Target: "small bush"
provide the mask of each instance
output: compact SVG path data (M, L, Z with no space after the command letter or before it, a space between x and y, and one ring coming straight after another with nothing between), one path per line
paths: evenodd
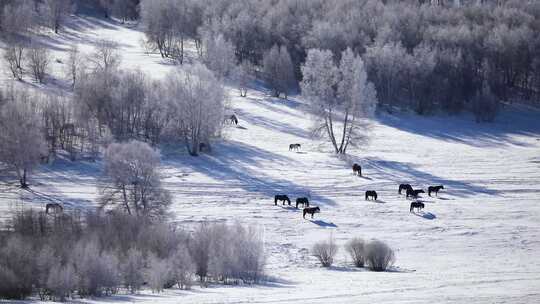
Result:
M365 241L361 238L353 238L345 244L345 250L348 252L352 259L356 267L364 267L365 255Z
M365 261L370 270L375 271L384 271L390 266L394 263L395 259L394 251L385 243L376 239L365 244Z
M327 241L322 241L315 244L312 249L312 255L316 257L319 260L323 267L329 267L333 264L334 258L338 251L338 247L334 241L332 237Z

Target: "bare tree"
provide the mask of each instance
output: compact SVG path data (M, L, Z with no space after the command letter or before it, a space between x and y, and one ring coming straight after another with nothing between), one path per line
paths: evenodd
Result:
M121 61L121 57L118 48L118 44L111 40L106 40L105 39L97 41L96 46L94 52L90 55L89 60L93 63L95 68L104 71L109 71L118 67Z
M15 43L11 43L5 48L3 57L11 72L14 78L18 80L22 80L23 74L23 69L22 65L25 51L25 47L23 43L13 42Z
M66 76L71 82L72 88L74 88L76 83L77 77L83 67L83 65L79 49L77 45L73 44L69 50L64 72Z
M29 66L36 81L40 83L44 83L46 74L47 74L50 62L50 54L48 49L43 48L34 46L28 49L27 54Z
M102 188L101 203L102 209L109 205L118 206L131 215L155 217L164 217L171 202L169 192L161 187L160 178L157 168L160 162L159 153L153 149L148 144L137 141L131 141L127 143L116 143L109 145L105 153L105 173L108 181L107 185Z

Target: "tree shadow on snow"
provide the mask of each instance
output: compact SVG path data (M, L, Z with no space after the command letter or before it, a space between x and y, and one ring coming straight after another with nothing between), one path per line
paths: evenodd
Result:
M163 161L163 165L169 165L177 167L186 167L220 181L226 183L223 187L236 187L251 193L261 194L272 199L277 194L287 194L290 198L306 196L306 192L310 194L310 200L320 204L335 205L334 201L322 195L316 193L311 190L309 185L301 185L286 179L268 175L266 172L270 170L278 171L282 176L287 177L286 169L280 172L280 168L285 168L293 166L302 166L298 162L293 159L237 141L228 141L214 145L214 151L212 155L204 154L198 157L192 157L187 155L166 157ZM273 169L263 167L262 162L273 163Z
M410 163L395 161L384 160L376 157L368 157L363 159L356 157L350 157L350 160L363 164L363 167L370 171L370 175L379 180L386 180L395 182L397 190L398 185L405 182L415 185L444 184L445 190L453 195L459 197L467 197L480 194L495 195L500 191L491 189L464 181L454 180L442 178L420 170L416 169L414 165Z
M377 120L381 123L403 131L449 142L460 143L476 147L493 147L509 145L528 146L528 144L512 137L517 135L535 137L540 136L540 120L538 120L539 112L528 109L520 109L519 106L509 106L502 111L493 123L476 123L473 117L467 115L448 117L426 117L413 114L399 114L395 115L383 113L377 116Z

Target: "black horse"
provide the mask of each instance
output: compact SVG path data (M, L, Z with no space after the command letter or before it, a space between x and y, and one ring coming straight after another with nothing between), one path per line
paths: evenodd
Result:
M410 197L417 198L420 193L425 193L425 191L421 189L414 190L410 189L408 189L407 192L406 196L407 198Z
M401 194L404 189L406 193L410 190L411 191L413 190L412 186L409 184L400 184L399 187L398 193Z
M57 203L49 203L47 204L46 205L46 209L45 213L48 214L49 214L49 210L52 209L52 210L55 214L58 213L62 213L63 211L63 206Z
M410 212L413 212L414 209L418 209L416 210L418 211L424 208L424 203L420 202L411 202L410 207Z
M238 120L235 114L231 114L233 115L225 115L225 121L228 122L232 123L236 125L238 125Z
M301 144L297 143L293 144L290 144L289 147L289 151L296 150L294 151L298 151L301 147Z
M353 174L357 175L362 176L362 171L361 166L355 163L355 165L354 163L352 167L353 173Z
M375 200L377 200L377 195L376 191L371 191L369 190L365 192L365 200L368 200L370 197L374 199Z
M428 194L430 197L432 192L434 192L438 197L438 192L442 189L444 189L444 186L443 185L439 185L437 186L429 186L428 189Z
M315 213L320 213L320 208L318 207L308 207L303 209L303 217L305 220L305 215L307 214L311 214L312 219L313 218Z
M283 203L284 206L286 201L290 207L291 203L291 202L288 196L286 195L275 195L275 204L276 206L278 201L282 201Z
M309 201L307 197L300 197L296 199L296 207L298 210L298 205L302 204L305 207L309 207Z

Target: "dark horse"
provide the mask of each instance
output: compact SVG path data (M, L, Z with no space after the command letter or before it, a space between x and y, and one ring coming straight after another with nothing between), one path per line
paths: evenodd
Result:
M298 205L302 204L305 207L309 207L309 201L307 197L300 197L296 199L296 207L298 210Z
M429 186L428 189L428 194L430 197L432 192L434 192L438 197L438 192L442 189L444 189L444 186L443 185L439 185L437 186Z
M355 163L352 167L353 173L354 174L361 176L362 176L362 171L361 166Z
M413 212L414 209L418 209L416 210L418 211L424 208L424 203L420 202L411 202L410 207L410 212Z
M376 191L366 191L365 194L365 200L367 200L371 197L375 200L377 200L377 195Z
M50 203L46 204L46 214L50 214L49 213L50 208L54 213L61 213L63 212L63 208L60 204L56 203Z
M407 192L406 196L407 198L410 197L417 198L420 192L421 193L425 193L425 191L421 189L416 190L408 189Z
M401 194L402 194L402 190L406 190L404 191L408 192L410 188L410 192L411 191L413 190L412 186L409 184L400 184L399 187L398 193Z
M296 150L294 151L298 151L301 147L301 144L297 143L293 144L290 144L289 147L289 151Z
M275 204L276 206L278 201L282 201L283 203L284 206L286 201L290 207L291 203L291 202L288 196L286 195L275 195Z
M305 215L307 214L311 214L311 218L313 218L315 213L320 213L320 208L318 207L308 207L303 209L303 217L305 220Z
M238 125L238 120L235 114L231 114L233 115L225 115L225 120L226 122L235 123L233 124Z

